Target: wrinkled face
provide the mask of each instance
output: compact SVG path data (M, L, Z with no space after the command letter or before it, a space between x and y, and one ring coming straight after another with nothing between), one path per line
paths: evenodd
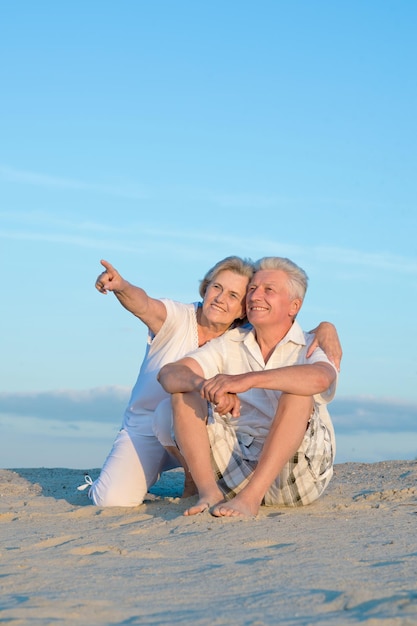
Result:
M215 278L208 284L204 298L203 305L203 313L207 320L212 323L223 324L227 327L236 319L245 317L245 301L248 278L247 278L229 270L223 270L217 274Z
M256 326L265 324L278 325L289 325L301 306L301 299L290 296L288 280L286 273L281 270L259 270L254 275L248 286L246 301L246 309L249 322Z

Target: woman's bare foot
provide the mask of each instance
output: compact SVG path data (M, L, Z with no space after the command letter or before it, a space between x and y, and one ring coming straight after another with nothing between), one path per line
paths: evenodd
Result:
M185 516L195 515L203 512L218 504L218 503L222 501L224 497L222 492L217 488L211 492L201 494L196 504L183 512Z
M184 470L184 483L183 492L180 498L187 498L196 495L198 492L193 479L186 463L179 450L174 446L165 446L165 448L170 455L180 463Z
M207 501L203 499L204 500L198 500L198 502L193 506L189 508L184 511L184 516L189 516L198 514L203 512L209 509L211 505Z
M187 498L196 495L198 492L195 484L190 473L191 472L185 471L184 487L183 492L181 498Z
M244 497L243 493L238 495L230 501L221 502L212 508L211 513L213 516L220 517L253 517L257 515L259 509L259 505L255 504Z

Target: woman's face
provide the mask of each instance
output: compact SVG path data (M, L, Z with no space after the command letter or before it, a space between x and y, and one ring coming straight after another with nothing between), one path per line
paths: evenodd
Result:
M245 316L245 305L246 291L249 279L229 270L223 270L217 274L213 280L208 284L203 302L203 314L208 321L214 324L219 324L224 325L226 329L232 324L234 320Z

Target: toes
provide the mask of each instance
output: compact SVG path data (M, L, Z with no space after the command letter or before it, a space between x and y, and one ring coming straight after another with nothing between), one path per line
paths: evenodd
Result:
M198 504L193 507L191 507L185 511L184 510L184 515L186 516L195 515L201 513L202 513L210 508L210 506L208 502L205 502Z

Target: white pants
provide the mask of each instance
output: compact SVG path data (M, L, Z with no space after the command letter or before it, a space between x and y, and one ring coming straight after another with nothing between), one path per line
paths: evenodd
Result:
M177 446L174 440L173 427L173 422L171 398L169 398L162 401L157 407L154 413L153 424L153 432L159 441L164 447L171 446Z
M169 454L158 439L154 432L154 426L155 416L141 416L139 424L132 426L124 426L119 432L98 478L94 481L89 490L89 497L95 505L105 507L115 506L128 507L137 506L141 504L150 487L157 481L162 472L179 466L179 462ZM164 445L172 445L170 436L171 428L171 409L170 400L165 400L157 410L157 421L158 427L156 431L161 437Z

